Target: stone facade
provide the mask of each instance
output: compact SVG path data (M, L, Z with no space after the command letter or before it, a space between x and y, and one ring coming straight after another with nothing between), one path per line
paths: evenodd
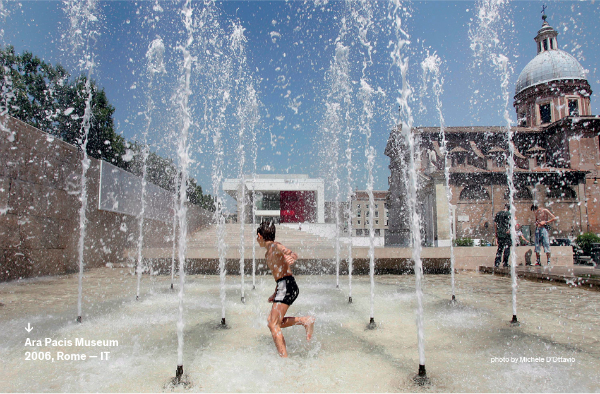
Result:
M79 210L81 205L78 194L81 172L81 157L77 148L11 117L0 117L0 281L47 275L63 274L78 271ZM136 217L99 210L98 206L100 161L92 159L87 175L88 204L84 262L86 268L102 266L108 263L127 263L123 251L136 245L138 225ZM144 228L145 246L167 244L172 232L171 224L146 219ZM193 206L188 211L191 230L206 224L207 214Z
M388 179L389 185L389 192L387 198L388 219L387 224L388 228L385 233L385 246L400 247L410 247L412 243L412 238L409 219L410 215L407 197L408 193L406 182L408 175L406 171L408 159L406 142L401 125L392 131L385 150L385 155L391 158L389 167L391 174ZM441 226L434 227L434 222L437 210L449 210L442 206L438 206L440 201L431 190L436 187L433 182L433 178L425 176L421 171L417 171L417 199L415 205L419 214L422 246L450 246L443 244L439 244L436 236L435 231L444 231ZM419 143L419 135L413 134L412 138L416 139L417 146ZM418 156L415 164L418 169L420 163ZM449 225L445 226L449 229Z
M373 207L373 218L370 217L371 213L370 201L367 191L360 191L356 190L353 194L351 202L353 236L361 236L368 237L371 224L369 222L371 219L375 237L384 237L388 227L388 214L387 203L388 191L373 191L374 206Z
M582 67L572 56L559 50L556 40L557 32L545 21L536 39L539 54L526 66L518 79L514 104L520 125L510 129L512 140L509 144L509 128L500 126L481 127L417 127L410 131L420 147L417 157L420 188L418 202L426 241L430 233L436 246L448 246L453 233L455 239L464 238L480 239L486 243L493 243L495 237L494 216L509 200L507 172L511 155L514 161L514 201L517 223L522 224L524 235L529 238L535 229L533 215L530 210L532 204L545 206L559 218L551 227L551 238L572 238L584 232L600 233L600 189L598 182L600 175L600 117L590 115L590 97L592 92ZM404 188L406 151L403 147L402 127L397 127L391 131L385 154L390 157L390 232L406 233L406 205ZM446 163L449 169L450 203L447 198L445 170Z
M585 122L580 122L581 117L576 121L567 117L544 128L514 128L515 156L514 182L516 189L514 199L517 222L524 226L524 234L533 233L533 216L529 209L533 203L548 207L559 219L552 227L551 235L555 238L571 238L587 231L600 232L600 189L595 180L598 176L600 161L598 134L600 130L600 118L591 117ZM440 146L441 134L439 128L415 128L414 132L421 144L420 176L428 181L421 182L421 194L434 198L433 209L421 209L423 223L432 225L435 244L441 246L450 239L450 222L456 238L470 238L481 239L491 243L494 239L494 216L509 200L506 171L508 151L507 134L501 128L449 127L444 130L447 146L452 198L448 207L445 188L444 161Z

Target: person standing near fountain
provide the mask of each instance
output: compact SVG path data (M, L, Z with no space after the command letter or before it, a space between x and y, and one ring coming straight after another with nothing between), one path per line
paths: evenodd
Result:
M268 319L268 325L278 352L281 357L288 357L285 340L280 329L296 325L303 325L306 331L307 340L311 340L314 328L315 318L311 316L297 317L285 317L286 312L299 295L299 289L293 276L291 267L298 258L297 254L293 252L280 243L275 241L275 236L276 230L273 222L262 222L257 231L257 241L260 246L266 249L265 257L269 268L272 272L276 283L276 288L274 293L269 297L268 301L273 303L272 309Z
M499 267L501 259L503 261L503 267L508 267L508 261L510 253L510 249L512 242L510 232L510 205L506 204L503 210L497 213L494 219L496 239L498 247L495 260L495 267Z
M530 244L529 240L528 240L525 238L521 229L521 225L516 223L515 228L518 244L517 246L524 245L528 245Z
M549 242L548 228L548 224L558 219L547 209L533 204L530 211L534 211L536 231L535 232L535 244L536 262L536 266L541 266L540 259L540 252L541 250L540 243L542 243L547 257L547 265L550 265L551 254Z

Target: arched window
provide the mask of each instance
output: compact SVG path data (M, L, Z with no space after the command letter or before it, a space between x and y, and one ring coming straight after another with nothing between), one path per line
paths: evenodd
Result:
M517 190L516 191L514 198L517 199L528 200L532 200L533 198L531 191L528 188L524 187Z
M543 123L550 123L552 120L551 112L551 108L549 103L545 103L547 104L543 104L539 105L540 119L542 124Z
M479 185L471 185L465 187L461 192L459 198L461 200L489 200L490 198L488 191L483 187Z
M532 200L533 198L531 191L526 187L522 187L515 190L514 199L517 200ZM504 194L504 200L509 200L509 189L506 189L505 193Z
M567 186L553 186L548 190L547 195L548 198L567 199L574 199L578 198L576 193L571 187Z

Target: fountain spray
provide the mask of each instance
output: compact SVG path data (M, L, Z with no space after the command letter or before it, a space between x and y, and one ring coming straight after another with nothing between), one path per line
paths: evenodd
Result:
M345 151L347 180L347 189L346 198L347 204L345 217L347 218L347 228L349 239L347 254L349 290L348 291L348 302L352 304L352 288L353 254L352 235L353 231L352 224L352 201L353 197L352 180L352 138L353 134L352 109L352 89L349 74L350 73L349 50L347 50L345 56L341 58L339 63L340 67L341 75L345 77L340 79L340 95L344 110L344 135L346 138L346 147ZM344 17L343 22L343 31L345 32L346 19Z
M244 173L245 165L246 148L245 144L246 134L249 129L255 141L255 129L259 118L258 109L258 102L253 84L246 75L246 71L247 65L245 51L245 44L247 40L244 34L244 28L238 24L234 24L231 39L231 48L234 58L238 60L238 67L237 76L235 80L236 95L239 99L236 113L236 117L239 124L238 137L238 146L236 151L239 162L239 172L240 186L238 195L240 231L240 264L241 286L241 302L245 302L244 290L245 268L245 255L244 234L246 218L246 208L247 198L245 177Z
M150 115L146 113L147 121L147 127L144 131L143 135L143 139L142 162L143 160L142 177L141 202L141 209L137 216L139 228L137 247L137 262L136 266L137 278L137 285L136 300L139 300L140 294L141 277L143 272L142 261L143 233L145 206L145 199L147 180L146 181L147 173L147 160L149 153L149 147L147 143L147 134L151 119ZM149 98L148 111L150 108L152 99Z
M508 109L509 93L508 88L512 67L507 57L500 52L507 52L501 45L500 34L501 25L505 20L503 8L507 3L503 0L489 0L477 4L477 25L469 31L469 36L472 43L471 47L477 62L477 66L481 66L481 63L491 60L493 68L501 74L501 88L503 104L503 114L506 125L506 135L509 154L507 158L508 164L506 173L509 192L510 216L511 251L510 255L512 286L512 305L513 313L511 324L518 325L516 306L517 281L516 272L516 224L514 200L515 189L514 182L514 170L515 166L514 159L515 149L513 139L514 133L511 127L511 121ZM494 53L495 49L499 49L499 53Z
M8 11L5 7L4 1L0 0L0 22L1 22L0 26L5 26L6 20L7 15L8 17ZM0 28L0 45L1 43L4 47L4 28Z
M249 118L247 121L249 124L251 138L252 160L253 163L251 200L252 204L252 227L253 235L256 228L256 184L257 154L258 150L257 141L257 126L260 119L259 108L259 103L256 90L254 84L250 84L247 89L248 90L247 97L249 106L250 104ZM256 290L256 242L252 241L252 289Z
M188 133L192 122L189 104L189 99L192 93L190 86L192 65L194 60L190 52L190 48L194 40L193 36L194 32L193 27L191 0L186 0L182 11L183 19L187 34L185 44L177 47L183 54L182 74L180 80L180 86L178 90L178 100L182 129L178 139L178 156L180 173L179 182L179 201L177 212L179 232L178 243L179 276L180 282L178 297L179 301L177 329L178 345L178 359L176 373L173 384L187 384L183 374L184 321L183 317L184 307L185 261L187 234L187 209L186 205L187 195L188 172L190 164Z
M452 197L452 190L450 186L450 172L449 174L450 164L448 161L448 154L445 127L445 123L442 111L442 107L441 96L443 92L443 79L440 75L440 70L441 60L435 52L433 55L428 55L426 59L422 62L424 85L429 72L433 77L433 84L432 88L435 98L437 111L439 116L441 143L440 148L441 153L444 159L444 173L446 197L448 206L448 219L450 240L451 282L451 302L456 302L455 291L455 263L454 244L453 215L450 214Z
M256 228L256 190L255 192L256 184L256 165L257 153L256 134L255 130L252 135L253 172L252 177L252 225L253 235ZM256 242L252 241L252 289L255 290L256 288Z
M10 103L15 97L13 90L13 84L12 79L9 73L5 73L0 99L0 115L4 116L9 113ZM5 7L4 1L0 0L0 26L5 26L7 15L8 17L8 11ZM9 134L8 139L10 142L14 142L14 138L15 132L10 131L5 124L5 117L0 120L0 131L5 132ZM0 45L4 48L4 31L3 27L0 27Z
M2 134L7 133L8 137L7 138L9 142L14 142L16 133L8 128L5 123L9 120L4 116L8 115L11 101L15 99L15 94L13 88L13 82L10 73L5 73L0 98L0 116L3 116L0 120L0 130ZM5 26L7 15L8 17L8 11L5 7L3 0L0 0L0 26ZM0 27L0 46L4 47L4 31L3 27ZM0 215L4 213L7 207L2 207L0 210Z
M172 236L172 247L171 270L171 290L175 289L174 288L174 284L175 262L175 257L177 245L177 212L178 198L178 194L176 191L173 195L173 213ZM174 184L174 188L176 188L177 182L179 178L179 173L176 173L173 180Z
M400 13L402 9L402 5L399 0L393 0L391 4L394 23L393 27L396 37L391 55L394 65L399 68L402 78L402 84L398 101L402 120L401 131L404 138L404 144L408 148L407 171L407 177L406 181L408 192L407 200L409 209L412 247L412 258L414 265L417 306L417 323L419 358L419 366L418 373L413 379L418 385L424 385L428 383L425 365L423 302L422 282L423 272L421 253L422 249L420 227L420 218L417 205L418 191L418 180L415 160L416 154L416 146L415 137L412 132L413 119L409 101L412 94L412 89L408 82L408 58L403 56L402 51L405 46L409 45L409 36L402 27L402 17Z
M348 298L348 302L352 304L352 273L353 267L352 244L352 207L351 203L353 194L352 185L352 134L353 130L352 123L352 89L350 77L350 48L341 44L347 33L347 21L345 16L342 20L341 31L336 43L336 73L337 75L335 79L337 100L340 105L340 122L343 126L343 134L346 138L346 147L345 151L347 179L347 188L346 199L347 203L345 215L347 222L347 231L349 238L347 254L349 287ZM337 235L339 241L339 230L340 226L339 209L336 205ZM336 249L337 260L339 260L339 242L336 243ZM339 185L337 194L340 194Z
M222 139L222 131L225 127L221 127L224 121L226 111L230 103L230 91L227 89L221 92L221 101L219 109L220 116L218 117L221 121L214 130L213 139L215 159L213 162L213 171L212 176L213 190L216 200L215 220L217 228L217 234L219 258L220 290L220 297L222 306L221 315L221 328L228 328L226 321L226 292L225 288L226 270L226 255L225 232L225 218L223 212L223 201L219 196L223 178L223 161L224 151Z
M152 113L154 110L154 103L152 97L153 83L155 74L166 71L163 63L164 45L161 39L157 37L149 46L146 56L147 60L148 86L148 101L145 115L146 119L146 126L143 132L142 137L143 150L142 151L142 176L141 203L141 208L137 218L139 226L137 249L137 287L136 300L139 300L140 294L140 286L143 269L142 264L142 253L144 234L143 230L144 224L144 217L146 205L147 167L147 162L149 154L148 135L150 127L152 123Z
M258 109L259 103L257 97L256 91L252 82L249 82L245 88L242 100L241 111L239 118L240 122L240 129L244 128L250 131L252 145L256 145L256 127L260 118ZM243 208L240 215L242 219L242 231L245 224L245 207L247 202L245 181L242 168L240 163L240 169L243 195L242 193ZM240 265L240 270L242 277L242 302L244 302L244 277L245 271L244 266L244 262L242 261ZM255 250L256 242L253 242L253 290L255 287ZM255 169L254 171L252 185L252 201L254 201L255 175ZM253 204L252 212L253 220L253 225L255 225L255 209ZM256 150L253 146L254 162L254 168L256 165ZM243 247L240 252L243 260L245 255ZM245 149L242 149L242 154L238 156L242 158L245 154ZM243 237L240 245L244 244ZM243 63L245 65L245 57Z
M212 177L213 190L216 200L215 220L217 227L217 232L219 259L220 289L220 295L222 307L221 316L221 328L228 328L226 321L226 292L225 288L226 268L225 219L223 212L223 200L219 197L221 190L223 177L224 151L222 137L222 132L225 128L227 110L231 102L230 84L227 79L216 96L219 97L217 123L213 131L213 146L215 158L213 162ZM228 78L231 73L231 59L227 59L225 67L225 77Z
M85 102L85 108L82 122L79 133L81 137L79 141L82 152L80 187L79 198L81 202L79 213L79 221L78 260L79 269L78 284L78 311L77 322L82 323L82 288L84 265L84 247L87 221L86 214L88 201L86 175L91 163L87 153L88 136L91 125L92 110L91 105L93 94L91 83L91 78L93 74L95 65L94 55L91 40L95 44L98 31L92 28L99 20L95 13L97 4L95 0L90 0L79 2L72 0L64 1L64 9L70 21L70 27L68 35L74 53L81 48L83 52L83 58L79 63L87 74L84 90Z
M232 100L232 82L233 66L229 42L233 38L226 35L220 25L218 11L214 2L205 2L198 24L200 30L198 32L204 39L198 43L199 64L198 69L203 80L201 84L205 103L203 133L207 139L212 139L212 146L213 156L211 174L212 190L215 206L213 220L216 226L217 246L219 261L221 312L221 328L227 328L225 317L226 291L225 287L226 271L226 258L225 221L223 210L222 188L224 160L223 131L232 129L227 120L229 108Z
M245 221L245 206L246 202L245 195L245 179L243 173L240 177L240 185L238 197L238 201L240 205L238 221L240 222L240 256L239 265L240 269L241 289L241 302L245 303L244 285L245 259L245 247L244 243ZM240 163L240 172L243 172L243 165L244 164ZM240 160L243 162L243 159Z
M510 219L510 223L511 247L510 252L512 288L512 306L513 314L511 323L514 327L519 325L517 317L517 308L516 304L517 284L516 266L517 260L516 251L516 247L518 239L516 233L516 211L514 203L515 188L514 183L514 176L515 160L514 162L515 148L513 139L514 133L511 127L511 121L508 109L509 94L508 90L509 80L512 69L510 65L509 60L506 56L500 54L492 58L494 64L501 73L502 77L501 87L504 104L504 119L506 122L507 136L507 140L509 151L507 173L507 181L509 189Z
M334 197L335 239L336 288L339 289L340 254L340 230L341 224L340 209L339 148L339 137L344 126L342 113L344 106L345 92L347 88L349 76L348 53L350 49L342 44L346 31L346 19L343 17L341 31L335 42L335 53L334 58L327 73L328 90L325 105L326 110L322 124L322 145L321 157L328 158L323 163L327 172Z
M241 302L245 304L244 285L244 274L245 252L244 238L245 226L246 190L244 174L245 160L245 144L244 146L246 122L245 121L245 103L240 99L238 103L236 114L238 121L238 146L236 151L239 162L239 176L240 182L238 192L238 221L240 225L240 258L239 262L241 283ZM240 24L234 24L234 31L232 35L232 39L231 48L234 56L241 60L238 65L237 77L235 78L236 84L236 90L239 98L240 92L239 85L244 83L243 73L245 64L244 45L246 39L243 33L244 30Z
M213 192L215 196L215 202L216 206L214 219L216 224L219 259L220 291L221 307L222 305L221 316L221 327L226 329L225 303L226 299L225 282L226 275L225 258L225 251L226 253L224 242L225 235L224 222L224 216L222 210L222 201L218 194L219 192L219 186L222 181L222 169L221 171L223 150L220 130L216 130L213 139L216 158L213 164L213 172L212 176L213 180Z
M374 317L374 297L375 293L374 270L375 269L373 219L374 215L373 178L373 169L375 157L375 149L370 145L371 131L371 127L370 123L373 117L374 107L374 103L372 97L375 91L370 85L367 78L366 73L368 66L372 65L372 56L373 46L367 37L373 25L373 14L370 3L364 2L360 4L361 9L352 13L358 26L360 43L365 48L366 53L363 57L362 72L358 97L362 105L362 115L360 116L359 129L365 137L365 156L367 160L367 169L368 175L366 188L369 200L369 209L367 215L369 215L369 259L371 291L370 296L370 319L367 329L375 329L376 325Z
M348 232L350 241L348 244L348 279L349 283L348 298L348 302L352 304L352 284L353 262L353 251L352 236L353 232L352 221L352 201L353 197L352 180L352 149L351 145L352 137L352 128L347 121L345 131L347 139L347 147L345 152L347 161L346 160L347 174L347 208L346 215L348 222ZM346 120L350 117L349 110L347 113Z
M82 286L84 266L84 246L87 220L86 215L88 201L87 196L86 175L91 162L87 154L87 149L88 137L90 126L92 93L90 84L91 68L85 86L85 91L87 96L83 122L80 131L83 134L81 147L82 151L82 160L81 164L82 168L80 188L80 198L81 204L79 214L79 218L80 234L78 244L79 281L78 288L78 313L77 322L82 323Z

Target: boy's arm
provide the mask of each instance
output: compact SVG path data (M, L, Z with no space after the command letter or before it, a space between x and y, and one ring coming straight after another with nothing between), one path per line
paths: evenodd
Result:
M286 262L290 265L292 265L298 259L298 255L294 252L287 248L281 244L277 244L277 249L283 256Z
M547 214L552 217L548 220L544 221L538 221L536 218L536 225L538 225L543 226L556 220L557 220L557 217L550 212L550 211L546 209L545 208L543 212L547 213Z

